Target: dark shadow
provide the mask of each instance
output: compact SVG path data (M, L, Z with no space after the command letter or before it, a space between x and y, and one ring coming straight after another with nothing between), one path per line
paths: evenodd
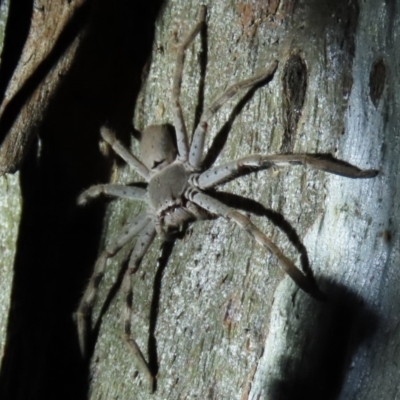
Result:
M307 276L313 276L308 257L307 250L293 226L289 223L281 213L267 208L258 202L254 200L238 195L225 192L218 192L215 191L211 192L212 196L228 206L253 214L259 216L266 217L276 226L285 233L289 240L300 254L301 258L301 265L304 272Z
M153 293L150 309L149 324L148 351L148 361L149 369L154 377L158 375L158 363L157 342L155 334L159 306L159 302L161 294L162 280L163 273L168 264L169 259L172 253L176 239L181 239L185 236L186 228L180 232L173 235L170 240L164 242L162 248L161 254L158 260L156 273L154 278ZM102 306L97 320L89 339L88 346L88 356L90 359L93 354L99 333L103 317L109 308L113 300L119 291L128 265L131 251L128 251L125 259L122 263L118 276L108 293L107 297ZM157 381L155 378L154 383L153 391L156 390ZM121 333L123 328L121 324Z
M86 399L90 375L87 361L83 361L79 352L75 323L73 317L97 257L104 213L104 201L94 201L87 207L76 207L76 198L81 191L92 184L108 181L110 162L99 151L99 128L105 121L128 138L135 104L141 81L141 71L151 52L155 19L162 5L162 1L149 1L136 5L132 2L111 2L100 0L90 5L89 30L73 64L51 104L43 124L39 127L40 139L31 149L20 171L23 205L14 268L14 276L5 350L0 373L0 399L5 400Z
M200 74L200 78L198 86L198 90L197 103L195 111L194 126L194 130L199 122L204 109L204 93L205 83L206 69L208 61L208 43L207 24L203 24L199 34L201 42L201 53L199 54Z
M96 321L88 339L87 347L88 349L87 353L87 357L90 359L93 355L98 338L101 326L102 321L104 316L107 312L113 300L117 295L121 287L124 276L127 269L130 257L134 244L135 243L131 244L131 249L127 253L125 258L122 262L116 280L113 284L108 292L107 296L103 303ZM121 326L121 335L123 331L122 323ZM103 299L99 299L99 301L103 301Z
M277 367L282 378L273 382L268 391L273 400L289 400L301 398L312 400L333 400L339 398L343 385L350 370L353 357L362 344L366 344L373 336L378 326L379 322L377 315L363 303L363 299L346 287L330 282L320 281L321 285L329 298L329 303L319 303L312 300L301 302L301 315L298 322L289 326L287 336L290 343L286 344L292 355L296 353L297 357L290 357L283 354L278 362ZM293 309L293 305L288 303L288 308Z
M158 361L157 342L155 334L157 318L158 317L159 303L161 294L162 280L163 273L168 264L169 259L173 250L175 240L163 242L161 255L158 260L158 266L154 280L152 300L150 310L149 333L148 344L149 362L148 362L150 371L152 372L153 376L157 376L158 372ZM155 387L152 390L157 390L157 381L155 378L154 383Z

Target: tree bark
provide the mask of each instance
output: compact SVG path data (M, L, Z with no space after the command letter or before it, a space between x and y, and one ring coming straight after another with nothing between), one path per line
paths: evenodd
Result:
M206 158L220 163L254 153L330 153L359 167L381 170L375 179L353 180L301 167L283 168L251 174L225 185L221 190L236 195L222 197L231 205L253 212L251 218L298 266L311 269L328 302L320 302L303 293L278 267L277 259L267 254L243 231L221 219L193 224L182 238L160 253L161 240L157 239L135 276L132 325L135 337L158 378L154 399L291 399L301 395L309 399L393 399L398 395L400 378L397 366L399 342L399 241L398 156L397 133L400 102L398 96L399 1L331 1L232 2L225 0L207 4L207 27L186 52L181 101L189 133L202 110L231 83L250 77L278 59L279 68L269 83L234 98L211 120L206 147L213 155ZM91 363L79 371L91 382L81 390L81 399L149 399L148 385L122 340L121 312L123 301L118 291L119 272L128 254L128 248L109 261L94 311L95 330ZM152 52L136 102L134 124L138 131L151 124L172 122L171 94L177 45L197 22L198 4L194 1L171 0L164 5L156 21ZM61 301L60 296L72 290L68 304L58 307L63 319L78 300L96 256L95 248L100 234L102 207L92 204L83 210L76 209L71 199L82 188L106 179L104 169L74 183L62 212L65 229L73 235L74 219L79 238L50 249L41 247L44 254L63 265L63 272L47 269L42 274L54 273L61 282L50 281L51 296L41 303ZM101 243L110 241L142 206L128 201L115 201L108 206ZM82 165L104 165L94 147L96 122L90 124L89 156L68 163L68 171ZM0 389L16 366L41 364L34 353L27 360L3 358ZM119 161L112 168L111 182L132 182L140 179ZM77 361L77 342L70 323L66 336L61 335L52 349L68 345ZM58 127L53 117L45 126L47 142ZM54 369L63 358L51 358L46 347L41 359L52 360ZM50 329L46 337L54 341L54 323L37 327ZM66 139L71 148L82 145L78 136L73 143ZM59 258L68 251L68 264ZM37 398L27 390L24 399ZM20 381L32 380L24 373ZM242 197L254 199L253 203L245 202ZM138 154L135 140L131 149ZM84 115L79 123L87 126ZM49 180L39 181L47 188Z

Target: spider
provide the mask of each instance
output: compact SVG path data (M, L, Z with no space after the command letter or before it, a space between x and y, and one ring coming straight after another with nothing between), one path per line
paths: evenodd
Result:
M190 223L199 220L221 217L233 222L246 231L262 246L274 255L282 268L301 289L315 297L321 298L322 294L311 276L304 273L245 215L233 208L227 206L215 198L212 191L221 184L234 179L246 173L267 169L275 166L302 165L351 178L372 178L379 172L375 170L363 170L344 162L333 158L307 154L251 155L206 169L202 166L205 137L209 121L220 108L241 89L249 89L260 83L272 79L278 65L277 61L272 62L267 69L259 74L231 86L204 111L194 131L190 146L179 99L180 95L185 49L190 45L205 23L206 9L202 6L199 20L194 28L178 48L176 66L173 82L172 99L175 132L170 130L168 125L151 125L142 132L140 144L141 161L118 141L115 134L109 127L103 126L100 131L102 137L122 159L126 161L147 183L147 188L112 184L95 185L84 191L78 198L78 204L84 204L100 194L137 201L143 201L146 205L146 210L136 216L123 228L123 232L108 244L97 260L93 274L80 303L77 313L78 336L81 352L85 354L87 337L90 330L91 314L98 287L105 271L107 260L137 236L121 286L125 301L123 317L124 321L124 339L133 353L140 369L148 376L151 386L154 378L142 353L131 334L131 316L132 278L157 234L161 235L164 240L168 240Z

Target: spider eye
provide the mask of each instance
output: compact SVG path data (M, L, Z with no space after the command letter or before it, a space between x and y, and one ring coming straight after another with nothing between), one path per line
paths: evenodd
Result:
M161 159L163 160L157 161L155 160L153 163L152 169L153 167L153 169L157 167L165 161L165 159Z

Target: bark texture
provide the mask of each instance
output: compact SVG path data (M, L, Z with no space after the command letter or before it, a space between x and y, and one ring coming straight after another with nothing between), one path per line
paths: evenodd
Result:
M54 249L44 245L54 234L54 224L47 226L48 234L32 241L42 250L22 259L23 244L35 233L28 224L33 203L48 204L49 198L37 199L29 189L33 171L22 170L23 198L32 206L23 208L15 268L16 274L27 274L33 267L43 278L35 281L46 297L29 308L23 296L23 278L14 279L13 290L23 311L9 318L9 347L3 358L0 380L0 393L16 393L17 382L26 382L24 400L48 393L37 382L46 385L46 373L68 359L63 348L70 349L67 378L56 377L59 396L77 374L90 384L79 383L81 399L291 399L301 395L310 399L392 399L400 395L398 361L399 339L399 198L396 191L399 184L398 130L400 110L399 83L399 1L304 1L208 1L207 28L186 53L181 102L190 133L202 109L230 84L251 76L278 59L279 67L272 81L229 102L211 122L207 139L208 160L218 163L253 153L328 153L363 168L381 169L378 177L368 180L352 180L299 167L250 174L224 186L222 190L236 195L224 199L247 212L253 211L252 220L301 266L310 267L329 301L323 304L306 295L280 271L276 260L258 247L246 233L222 220L194 224L174 246L165 248L160 261L160 240L156 240L135 277L133 333L157 377L156 392L150 396L144 376L138 372L121 336L122 298L118 294L119 271L129 252L124 250L111 260L100 289L94 316L93 356L89 365L79 364L72 321L68 320L62 335L55 327L56 321L68 319L94 263L103 209L100 202L78 211L72 200L81 188L106 179L105 167L96 149L95 134L102 120L92 117L100 110L113 117L114 124L125 128L114 108L90 106L83 112L84 98L75 112L80 121L62 128L53 116L45 125L44 141L51 150L59 136L54 133L79 129L82 137L62 135L69 151L59 153L69 160L63 163L44 152L35 176L46 192L64 208L54 210L62 239ZM119 101L126 119L128 106L136 100L134 125L138 131L153 123L172 122L171 91L177 45L197 21L198 2L171 0L163 5L156 20L151 56L143 71L141 90L136 101L138 80L126 78L134 94ZM141 206L119 200L107 208L101 245L114 237ZM43 347L35 353L35 340L22 338L29 312L43 313L43 303L48 316L34 327L37 336L45 329L47 342L36 339ZM111 182L131 182L139 179L120 161L112 166ZM53 162L65 185L55 184L56 192L48 190ZM116 100L126 89L123 79L119 86L105 84ZM103 167L76 180L86 165ZM26 347L25 359L16 349L23 343ZM133 43L141 42L140 32L134 30ZM76 147L88 153L77 158ZM35 365L35 379L28 375ZM66 183L73 187L65 194ZM91 128L84 134L82 125ZM131 148L137 153L135 140ZM254 199L246 203L241 197Z
M11 8L7 33L12 37L6 42L9 46L5 48L5 57L0 82L1 91L5 89L2 85L7 84L7 89L2 94L0 110L0 175L18 170L21 164L37 134L37 127L42 122L47 109L64 76L68 71L76 57L76 52L83 34L83 26L87 19L87 7L84 1L76 0L68 2L45 1L11 2ZM18 54L17 59L13 60L12 54ZM14 61L18 61L17 66L10 65ZM16 67L10 75L11 67ZM24 38L25 29L28 31ZM5 76L10 81L5 81Z

